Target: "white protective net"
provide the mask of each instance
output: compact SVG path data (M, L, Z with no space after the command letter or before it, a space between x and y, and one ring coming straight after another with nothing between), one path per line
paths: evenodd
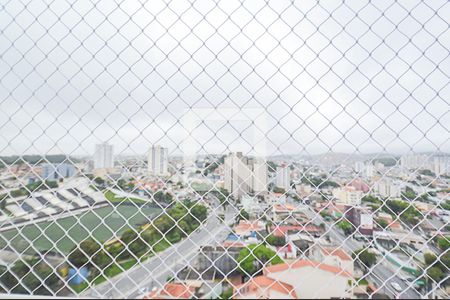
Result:
M379 298L449 298L450 237L449 48L450 3L444 0L422 1L349 1L225 0L221 1L67 0L0 0L0 291L4 297L17 295L108 298Z

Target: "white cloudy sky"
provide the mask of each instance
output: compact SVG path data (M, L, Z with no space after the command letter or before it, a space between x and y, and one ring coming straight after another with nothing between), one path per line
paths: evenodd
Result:
M109 141L115 145L116 153L145 153L153 142L169 147L172 154L180 151L180 142L187 141L200 151L220 153L236 150L247 152L263 147L268 154L335 151L366 152L449 151L450 46L450 5L447 0L417 1L369 1L262 1L153 1L87 1L10 1L0 0L0 154L53 153L90 154L98 141ZM204 117L204 122L182 121L193 114ZM190 132L194 139L186 139Z

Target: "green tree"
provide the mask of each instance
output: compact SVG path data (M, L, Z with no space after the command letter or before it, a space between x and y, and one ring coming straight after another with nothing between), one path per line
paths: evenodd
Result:
M97 185L101 185L105 184L105 180L100 177L96 177L95 176L94 181Z
M116 260L120 258L120 255L123 255L125 248L125 247L122 243L118 242L111 245L107 248L107 252L109 253L111 257Z
M276 253L276 252L268 248L261 244L257 245L256 244L252 244L247 247L241 250L237 259L240 272L244 275L251 275L255 274L260 271L263 265L273 265L283 263L283 261Z
M287 191L283 188L278 187L274 187L273 192L276 193L285 194L286 192Z
M442 269L446 272L448 271L444 269L450 269L450 252L445 252L447 253L442 254L440 258L441 264L443 265Z
M444 237L438 237L437 240L438 247L443 251L445 251L450 248L450 241L447 237L443 236Z
M417 194L413 189L408 186L405 189L405 191L401 193L402 199L412 201L416 199L417 195Z
M427 270L427 275L436 282L439 282L445 275L441 268L437 267L432 267Z
M427 266L434 265L437 259L436 255L431 253L425 253L424 255L424 259L425 263Z
M422 216L420 212L410 203L406 201L398 200L390 200L385 202L385 205L383 205L382 209L396 218L399 217L404 222L408 224L417 224L418 218Z
M389 223L384 219L377 219L376 221L379 227L383 228L384 229L388 227L389 225Z
M190 212L195 218L201 222L205 220L207 217L207 209L205 206L197 204L194 205L194 206L190 208Z
M266 242L271 245L281 247L286 245L286 240L284 236L275 236L271 234L272 235L267 236L266 238Z
M239 213L236 217L236 221L239 222L241 220L249 220L250 218L249 213L243 209L241 209Z
M183 220L179 220L177 225L184 236L192 231L192 227L186 220L182 219Z
M364 203L372 203L381 205L382 203L382 201L378 198L372 195L367 195L365 196L360 200Z
M105 250L100 250L92 257L92 261L96 268L100 269L104 269L110 265L112 265L111 264L113 260L112 259Z
M83 241L73 249L69 255L68 259L71 264L77 268L87 265L91 264L90 258L93 258L95 254L99 251L101 247L99 243L91 239L88 239Z
M0 276L0 281L3 287L5 287L13 293L22 294L30 294L30 290L34 295L52 295L59 291L62 285L63 284L53 268L44 261L36 259L28 259L24 261L21 260L15 263L10 270L3 272ZM20 281L17 280L18 277Z
M149 250L149 244L141 237L141 233L138 234L135 230L131 229L129 229L123 233L121 237L121 242L122 240L123 244L127 246L131 256L133 255L137 257L141 257L144 254Z
M229 288L225 290L224 290L220 296L219 299L232 299L233 293L233 288Z
M167 232L171 229L172 229L175 224L174 220L168 216L166 215L162 215L164 216L161 216L154 221L154 227L162 234L163 234Z
M375 264L377 260L376 255L376 254L366 249L362 249L355 251L352 255L353 259L356 260L361 263L362 266L366 268L369 268Z
M343 231L345 235L349 235L355 231L355 229L352 223L351 223L347 220L343 220L338 223L338 227Z

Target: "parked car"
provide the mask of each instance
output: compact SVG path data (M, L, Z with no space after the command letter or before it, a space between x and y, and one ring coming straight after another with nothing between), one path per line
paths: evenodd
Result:
M400 285L396 282L391 282L391 286L398 292L401 292L403 290Z

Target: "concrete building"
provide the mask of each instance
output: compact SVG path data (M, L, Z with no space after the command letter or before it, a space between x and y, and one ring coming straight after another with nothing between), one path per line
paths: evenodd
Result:
M357 173L360 176L366 178L370 178L374 176L375 175L376 167L371 161L366 162L360 161L357 162L356 161L353 167L353 171Z
M420 169L430 169L430 160L428 156L424 154L414 154L412 155L405 155L401 157L400 162L401 167L408 170L415 169L413 170Z
M263 193L267 191L267 189L268 183L267 185L268 177L268 170L267 165L265 160L259 159L253 159L252 162L253 180L252 185L252 189L254 193Z
M347 186L343 188L341 188L333 189L333 197L336 198L337 202L343 204L352 206L361 204L361 200L364 194L362 191L356 189L355 187L351 186Z
M277 167L276 171L275 186L278 188L284 189L285 191L289 191L290 187L290 170L288 166L284 165L280 167Z
M450 156L435 156L433 159L433 170L436 176L440 175L449 174L450 172Z
M94 169L110 169L114 167L114 157L113 146L109 144L105 142L101 144L97 144L95 147L94 160Z
M358 229L359 233L369 236L373 235L373 229L374 225L373 220L373 216L370 208L358 206L347 206L345 209L345 217L349 222L353 224L354 227Z
M322 245L315 245L311 251L311 258L316 261L319 261L325 264L333 266L340 268L344 270L353 276L354 272L354 262L351 256L347 252L340 248L332 248L326 247Z
M375 193L383 198L397 198L401 196L401 187L399 184L395 183L390 179L386 178L382 178L384 179L379 180L374 183L373 188Z
M158 145L154 145L156 146L151 147L148 154L148 173L149 175L158 176L164 176L168 175L168 148L165 148Z
M298 299L298 297L293 286L289 284L270 278L266 276L258 276L252 278L248 281L234 288L233 295L232 299Z
M253 159L243 156L241 151L236 153L231 153L225 157L224 164L224 186L227 191L236 198L240 198L249 193L261 193L267 191L267 166L265 162L261 160Z
M311 299L348 298L352 298L352 289L351 289L353 278L350 273L341 268L309 260L299 260L291 264L282 264L274 265L264 268L263 274L271 279L291 285L293 287L298 299Z
M57 180L63 178L67 178L71 177L75 175L76 171L75 167L71 164L65 163L57 164L53 164L47 163L42 165L42 178L45 180Z

